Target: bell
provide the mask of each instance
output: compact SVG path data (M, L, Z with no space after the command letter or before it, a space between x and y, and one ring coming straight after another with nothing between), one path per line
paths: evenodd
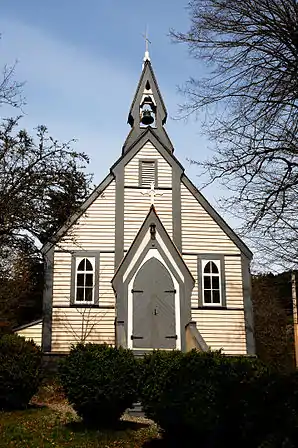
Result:
M143 111L142 112L141 123L145 125L149 125L153 123L154 122L154 118L151 114L151 111L149 110L145 110Z

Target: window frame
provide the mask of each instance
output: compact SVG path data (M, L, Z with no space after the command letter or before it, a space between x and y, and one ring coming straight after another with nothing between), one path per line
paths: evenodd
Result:
M100 253L92 251L77 251L72 253L71 270L71 288L70 305L77 307L87 307L98 306L99 302L99 265ZM80 262L83 258L90 259L93 267L93 292L92 296L93 300L89 302L76 300L77 294L77 269Z
M150 185L144 186L142 183L142 164L143 162L147 163L146 162L154 163L154 187L157 188L158 188L158 159L148 158L141 158L143 159L139 159L139 181L138 181L140 189L141 188L146 188L146 189L150 188Z
M224 255L220 254L198 254L198 266L197 270L198 276L198 306L204 308L209 308L213 309L218 308L226 308L226 298L225 275L225 260ZM220 299L220 303L206 303L204 299L204 268L208 262L214 262L219 270L219 283Z
M76 264L75 285L75 292L74 303L77 304L94 304L95 290L95 257L87 256L89 257L76 257ZM84 295L86 295L86 289L92 289L92 300L90 301L85 300L87 299L81 300L83 301L77 299L78 293L78 288L83 290L84 291ZM92 266L92 270L88 270L87 272L86 268L84 271L78 270L80 263L84 260L88 260ZM86 274L92 274L92 288L87 286L85 281L86 277ZM78 286L78 275L83 273L84 277L84 282L83 286Z
M205 259L201 261L201 266L202 272L201 270L202 280L202 301L204 306L222 306L222 291L221 282L221 265L220 260L205 260ZM214 302L213 299L213 292L215 289L213 289L213 285L211 279L214 277L218 278L219 284L219 288L217 289L219 292L219 302ZM205 269L208 263L213 263L216 267L218 271L218 273L212 273L214 272L206 273L205 274ZM211 291L211 302L206 302L205 298L205 294L206 290ZM205 277L209 277L210 279L210 289L205 288L204 281Z

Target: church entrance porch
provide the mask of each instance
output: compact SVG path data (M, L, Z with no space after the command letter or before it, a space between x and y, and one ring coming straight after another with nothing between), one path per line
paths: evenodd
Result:
M175 349L177 337L176 333L175 310L175 290L173 281L169 272L166 268L160 261L153 257L146 262L139 271L136 276L133 284L132 295L132 348L141 349Z
M194 280L183 259L165 229L156 213L154 206L151 206L149 212L129 250L122 260L112 280L112 284L116 295L116 320L115 324L116 344L133 350L137 354L142 354L155 349L171 350L176 349L186 351L186 326L191 322L191 294L194 284Z

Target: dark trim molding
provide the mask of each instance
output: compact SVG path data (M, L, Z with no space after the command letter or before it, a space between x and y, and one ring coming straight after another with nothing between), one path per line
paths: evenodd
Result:
M129 185L129 184L124 186L124 189L134 189L141 190L139 189L148 190L148 187L137 186L135 185ZM158 190L172 190L172 187L166 187L156 186L155 189Z
M123 249L124 251L124 167L120 163L115 169L114 173L116 178L116 190L115 213L115 268L116 270L124 256Z
M245 316L246 341L247 354L252 355L256 354L255 353L254 326L253 317L253 310L251 298L251 282L250 265L250 261L242 254L242 265L243 297Z
M233 311L244 311L244 308L242 307L236 307L218 306L209 306L204 305L196 307L191 307L192 310L216 310Z
M89 304L91 305L85 304L72 304L68 305L61 305L63 306L57 305L53 306L53 309L60 309L77 308L87 308L106 309L115 309L115 305L101 305Z
M32 327L32 326L42 323L43 319L42 318L37 320L36 320L26 324L24 324L20 326L13 328L13 332L21 331L21 330Z
M99 302L99 281L100 259L100 251L75 251L72 253L71 266L71 284L70 301L70 305L77 307L77 305L81 306L81 304L75 304L75 288L76 266L76 257L84 257L88 258L90 257L95 258L94 286L94 303L86 306L89 307L93 305L97 306ZM85 307L85 303L84 306Z
M221 303L220 308L226 308L226 293L225 270L225 262L224 255L211 253L207 253L205 254L198 254L198 265L197 270L198 268L198 306L206 308L203 303L202 296L203 287L202 282L202 260L220 260L220 270L221 292ZM215 309L217 306L210 306L210 308Z
M195 256L199 255L199 252L182 252L182 256L186 255ZM241 254L229 254L223 253L221 254L225 257L241 257Z
M182 250L182 242L181 219L181 178L183 171L178 165L174 164L172 166L172 214L173 236L173 241L180 253Z
M43 295L43 314L42 337L42 349L44 353L46 351L51 352L52 327L52 311L53 289L53 275L54 253L54 248L52 247L44 254L45 272L45 279Z

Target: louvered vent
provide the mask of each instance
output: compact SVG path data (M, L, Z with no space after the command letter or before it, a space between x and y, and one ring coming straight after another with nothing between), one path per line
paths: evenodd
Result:
M141 186L144 187L150 187L153 182L155 186L156 180L156 165L155 161L142 161L141 164Z

